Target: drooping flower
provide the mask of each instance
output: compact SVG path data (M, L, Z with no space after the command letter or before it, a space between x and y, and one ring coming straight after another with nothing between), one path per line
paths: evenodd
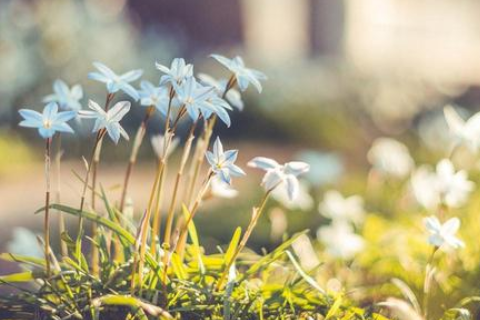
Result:
M462 119L452 106L446 106L444 109L444 116L451 133L454 135L457 140L457 143L465 144L472 152L477 152L480 146L480 112L475 114L466 121Z
M160 85L164 85L168 83L172 85L176 85L180 84L185 80L193 76L193 64L187 64L183 58L175 58L172 62L170 68L156 62L156 68L166 74L161 77L160 81Z
M262 90L262 86L260 81L266 80L267 78L265 74L259 71L252 69L246 68L244 62L242 58L238 56L232 59L229 59L223 56L216 54L210 55L233 73L235 77L239 87L241 91L245 91L251 83L256 89L260 94Z
M345 197L337 191L331 190L325 193L323 201L319 204L319 212L324 216L336 222L349 223L359 224L363 221L365 214L363 206L363 200L359 195L354 195L349 197Z
M151 141L152 147L158 159L162 159L164 154L165 146L165 139L164 135L160 134L158 134L151 137ZM178 145L181 139L177 138L173 138L170 144L167 156L169 156L174 152Z
M74 111L64 111L58 112L58 106L54 101L46 105L42 113L33 110L25 109L18 110L23 119L19 125L24 127L37 128L41 137L45 139L51 138L57 132L63 132L74 133L73 129L66 123L75 117L77 113Z
M111 108L107 111L103 110L95 101L89 99L89 108L92 110L84 110L79 112L81 118L86 118L95 119L95 123L92 132L96 132L102 129L105 129L112 140L113 140L116 145L122 135L126 140L129 140L129 137L127 133L119 123L124 116L129 112L131 104L129 101L121 101L117 103Z
M228 80L224 79L217 80L209 75L201 73L202 74L198 74L198 80L205 85L210 86L215 88L218 96L222 96L227 88ZM240 92L234 88L230 88L225 95L225 99L234 107L241 111L243 110L244 106L241 96Z
M432 245L436 247L443 247L446 249L451 248L455 249L459 248L464 247L464 242L457 238L456 234L460 226L460 220L456 217L448 220L442 224L436 216L431 216L424 219L424 223L427 230L429 234L428 242Z
M407 147L403 144L391 138L378 138L373 143L367 155L368 161L372 164L373 168L381 173L397 178L402 178L408 175L414 167L414 162L409 152Z
M245 176L245 172L241 168L234 164L237 158L238 150L229 150L224 152L222 143L218 137L215 141L213 146L212 151L207 151L206 157L211 167L211 170L223 181L228 184L232 183L231 182L231 177Z
M299 185L298 176L309 171L310 167L307 163L298 161L288 162L282 165L275 161L275 160L264 157L257 157L248 162L249 167L261 169L267 171L262 181L262 184L267 191L272 191L276 188L285 188L289 198L292 201L296 199L299 193Z
M327 253L334 257L348 260L354 257L358 252L362 251L365 245L365 242L361 236L355 234L351 225L344 223L337 223L339 222L319 228L317 232L317 237L325 246Z
M168 107L170 98L169 96L168 89L164 87L160 86L161 87L155 87L151 82L143 80L140 85L141 89L138 91L140 100L140 104L143 106L154 106L164 116L166 116L168 112Z
M53 82L53 89L54 93L47 96L42 100L46 103L55 102L58 104L60 108L68 110L77 111L81 110L82 108L80 101L83 97L83 92L82 88L80 84L75 85L70 89L66 83L62 80L59 79Z
M231 185L225 182L220 178L216 176L212 179L210 187L211 189L211 194L215 197L229 199L235 198L238 194L238 190L234 189Z
M143 70L133 70L125 73L121 75L118 75L105 65L99 62L94 62L93 65L99 72L92 72L88 74L88 78L94 80L101 82L106 84L108 93L115 93L120 90L126 93L136 101L139 99L139 95L137 91L130 83L140 78L143 73Z
M187 112L193 121L196 121L201 114L207 120L212 114L216 114L228 127L231 123L229 115L225 108L231 108L225 101L217 96L216 95L213 87L204 86L198 83L194 77L191 77L184 81L182 85L175 85L176 97L178 104L185 106Z
M298 194L295 200L291 200L289 196L286 188L277 188L272 191L272 197L279 202L288 209L292 210L299 209L305 211L309 210L314 206L314 201L312 197L309 192L309 186L305 183L299 183L299 189Z
M432 172L428 167L424 166L416 170L411 179L412 191L418 202L427 209L435 209L439 204L444 204L450 207L458 207L463 205L474 188L474 183L468 180L467 172L464 170L456 171L451 161L447 159L443 159L437 164L436 171Z

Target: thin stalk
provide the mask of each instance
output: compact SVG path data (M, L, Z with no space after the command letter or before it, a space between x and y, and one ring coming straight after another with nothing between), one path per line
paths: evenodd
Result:
M245 233L244 234L241 240L232 257L228 262L217 284L216 289L218 292L222 288L223 284L228 273L231 267L235 261L241 251L243 250L247 243L260 217L263 212L270 195L274 188L272 188L266 192L262 199L259 207L255 208L250 222Z
M55 200L56 204L61 204L61 168L62 146L62 140L61 138L62 136L59 132L57 142L57 149L55 157L55 163L57 180L57 184ZM65 218L64 213L57 210L58 215L59 219L59 230L60 236L66 231ZM66 242L60 240L61 252L62 256L65 257L68 255L68 248Z
M213 171L209 170L207 177L204 182L202 187L199 192L194 203L189 208L189 216L187 220L184 224L180 232L178 244L177 251L182 258L186 240L187 235L188 231L188 228L192 220L193 220L204 197L209 188L212 179L215 175Z
M120 205L120 212L123 212L126 198L128 190L128 186L132 172L137 160L139 150L141 146L146 132L146 128L148 121L155 110L155 106L152 105L148 107L147 111L143 120L138 128L132 148L124 180L121 196Z
M165 246L169 247L173 222L174 215L177 204L177 200L178 192L183 173L190 154L192 143L195 137L194 134L196 126L200 117L191 125L191 126L187 140L185 144L179 168L177 174L169 208L167 216L164 238L163 241Z
M50 179L51 161L51 146L52 138L46 139L45 158L45 173L46 183L45 204L44 227L44 249L46 268L46 274L48 279L50 276L50 260L49 256L50 250L50 225L49 221L50 199L50 193L51 183Z
M151 253L154 258L157 252L156 248L157 240L160 236L161 220L161 216L160 214L162 202L162 195L163 187L165 182L165 178L167 175L167 170L168 168L166 164L165 164L160 180L160 184L157 190L153 221L153 225L151 237Z
M142 283L143 273L144 256L147 239L147 234L146 229L149 223L154 202L157 194L161 179L167 160L168 151L174 134L176 130L176 123L172 129L170 129L171 104L175 94L173 88L170 88L170 94L167 115L165 129L165 136L164 153L161 160L158 163L153 185L151 190L147 208L142 218L142 222L140 226L141 237L140 242L138 245L140 252L140 257L134 260L131 281L131 293L133 294L135 290L135 276L138 266L138 275L139 283Z

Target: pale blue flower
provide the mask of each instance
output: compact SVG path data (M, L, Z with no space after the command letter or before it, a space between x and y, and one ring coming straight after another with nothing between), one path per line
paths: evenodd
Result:
M304 176L310 183L316 187L318 187L334 183L340 179L345 170L342 158L337 153L330 153L313 150L306 150L301 152L297 155L298 159L311 165L310 171Z
M193 76L193 64L186 64L185 60L181 58L175 58L172 62L170 68L156 62L156 68L166 74L161 77L160 81L160 85L164 85L168 83L173 85L180 84L185 80Z
M54 93L47 96L42 100L46 103L55 102L58 104L60 108L69 110L78 111L82 109L80 101L83 97L83 92L82 88L80 84L75 85L70 89L66 83L62 80L59 79L53 82L53 89Z
M93 111L83 110L79 112L80 117L84 118L88 118L95 119L95 123L92 132L96 132L102 129L105 129L112 140L117 144L121 135L127 140L129 140L129 137L127 133L119 123L124 116L129 112L131 105L130 101L121 101L115 104L112 108L107 111L103 110L97 103L90 99L89 104L89 108Z
M278 187L285 188L289 198L292 202L298 196L300 188L298 178L298 176L309 171L310 167L307 163L298 161L288 162L282 165L275 161L275 160L264 157L257 157L248 162L249 167L261 169L267 171L261 183L268 192L272 191Z
M227 88L228 80L224 79L217 80L210 76L206 74L200 73L198 76L199 80L205 85L214 87L216 90L218 96L222 96ZM241 96L240 92L234 88L232 88L225 94L225 99L234 107L241 111L243 110L244 106Z
M436 247L440 247L447 246L443 248L446 249L449 247L455 249L460 248L465 246L463 242L455 236L460 226L460 220L455 217L448 220L442 224L436 216L431 216L424 219L424 223L426 228L430 235L429 234L428 242L432 245Z
M245 176L245 172L241 168L234 164L237 158L238 150L229 150L224 152L222 144L218 136L214 143L212 151L207 151L206 156L208 161L211 166L211 170L223 181L228 184L232 183L231 182L231 177Z
M42 248L39 244L37 237L33 232L28 229L21 227L17 227L13 229L12 235L12 240L8 242L6 247L8 252L14 254L30 257L43 258L44 254Z
M100 72L92 72L88 74L89 79L95 80L106 84L109 93L115 93L120 90L124 92L130 96L135 100L139 100L139 95L137 91L130 83L140 78L143 73L143 70L133 70L125 73L121 75L118 75L109 68L103 64L98 62L94 62L93 65Z
M142 90L139 90L140 104L143 106L155 106L157 110L161 112L165 117L168 112L169 99L170 101L169 93L167 88L161 86L156 88L151 82L147 81L142 81L140 85Z
M75 111L66 111L58 112L58 106L54 101L46 105L42 113L28 109L22 109L18 111L24 120L20 122L20 126L32 128L37 128L42 138L47 139L52 137L57 132L63 132L74 133L73 129L66 123L77 115Z
M241 91L245 91L251 83L256 89L260 94L262 90L262 86L260 80L266 80L267 78L265 74L259 71L252 69L246 68L244 62L242 58L238 56L232 59L229 59L221 55L213 54L211 56L228 69L235 75L238 86Z
M231 109L229 105L222 99L217 96L213 87L204 86L198 83L194 77L190 77L181 85L175 85L176 99L180 105L185 106L187 112L194 122L202 115L207 120L212 114L216 114L228 127L231 123L230 118L226 109Z

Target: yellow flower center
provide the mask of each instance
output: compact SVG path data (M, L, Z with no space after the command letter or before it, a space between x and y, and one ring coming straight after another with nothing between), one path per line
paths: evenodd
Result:
M48 120L44 120L43 125L45 129L49 129L52 127L52 123L51 120L47 119Z

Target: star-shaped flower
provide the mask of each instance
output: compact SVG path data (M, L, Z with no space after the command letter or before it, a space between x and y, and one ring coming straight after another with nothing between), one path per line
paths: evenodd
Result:
M256 89L260 94L262 90L262 86L260 80L266 80L267 78L265 74L259 71L252 69L246 68L244 62L242 58L238 56L232 59L229 59L220 55L215 54L210 55L233 73L235 77L239 87L241 91L245 91L251 83Z
M28 109L22 109L18 111L24 120L20 122L20 126L32 128L37 128L41 137L45 139L51 138L57 132L63 132L74 133L73 129L66 123L75 117L77 113L74 111L66 111L58 112L58 106L54 101L46 105L42 113Z
M130 101L121 101L115 104L112 108L107 111L103 110L97 103L92 100L89 100L89 108L93 111L86 110L78 112L82 118L88 118L95 119L95 123L92 132L96 132L102 129L105 129L112 140L117 144L122 135L127 141L129 137L127 133L119 123L124 116L129 112L131 105Z
M75 85L70 89L66 83L58 78L53 84L53 89L54 93L47 96L42 100L46 103L55 102L58 104L60 108L69 110L78 111L82 109L80 101L83 97L83 92L82 88L80 84Z
M224 79L217 80L209 75L201 73L197 75L201 83L208 86L214 87L218 96L222 96L226 89L227 88L228 80ZM225 99L234 107L241 111L243 110L244 106L241 96L240 92L235 89L236 88L232 88L225 94Z
M464 144L473 152L478 152L480 145L480 112L475 114L466 121L462 119L452 106L446 106L444 109L444 116L451 133L454 135L457 140L457 143Z
M230 118L226 109L231 107L222 99L217 96L213 87L204 86L197 82L194 77L190 77L180 85L175 85L175 90L177 94L176 99L179 105L185 106L187 112L193 121L198 119L201 114L207 120L212 114L216 114L228 127L231 123Z
M185 60L181 58L175 58L172 62L170 68L156 62L156 68L166 74L161 77L160 81L160 85L164 85L168 83L172 85L181 84L185 80L193 76L193 64L186 64Z
M161 87L156 87L148 81L142 81L140 85L141 90L139 90L140 104L143 106L155 106L157 110L161 112L162 115L166 116L168 112L169 96L168 90L164 87L160 86Z
M267 171L262 181L262 184L267 191L271 191L277 187L286 188L287 193L290 200L296 199L299 193L299 185L298 176L309 171L310 167L307 163L299 161L288 162L282 165L275 161L275 160L264 157L257 157L248 162L249 167L261 169Z
M457 217L447 220L443 225L436 216L431 216L424 219L424 223L426 228L430 235L429 234L428 242L432 245L436 247L449 247L455 249L459 248L464 247L464 242L457 238L456 234L460 226L460 221Z
M106 84L109 93L114 93L120 90L123 91L130 96L136 101L139 99L139 95L137 91L130 83L140 78L143 73L143 70L133 70L125 73L121 75L118 75L105 65L99 62L94 62L93 65L99 72L92 72L88 74L89 79L95 80Z
M224 152L222 144L218 136L214 143L212 152L207 150L206 157L211 167L211 170L223 181L228 184L232 183L231 182L231 176L236 177L245 175L245 172L241 168L234 164L237 158L238 150L229 150Z

